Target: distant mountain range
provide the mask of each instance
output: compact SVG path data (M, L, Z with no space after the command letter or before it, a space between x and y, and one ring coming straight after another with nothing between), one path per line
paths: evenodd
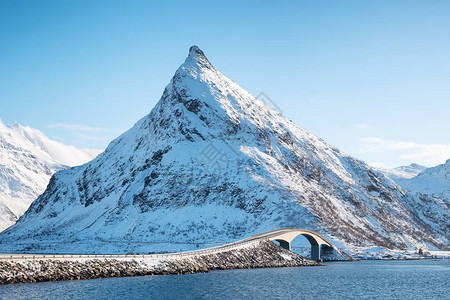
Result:
M387 176L395 181L399 179L409 179L416 176L421 172L428 168L427 167L417 164L413 163L407 166L401 166L393 169L389 169L377 168L377 170L383 173Z
M430 168L425 167L417 164L412 164L408 166L403 166L393 169L377 169L393 180L399 185L410 192L420 195L424 194L443 199L446 199L447 203L450 201L450 159L443 164Z
M450 217L450 160L447 160L444 164L429 168L414 164L397 168L393 170L382 170L382 172L392 179L408 193L416 201L410 201L408 205L413 212L417 214L422 218L424 217L434 219L434 223L428 224L432 227L442 229L447 239L449 239Z
M20 216L26 211L32 201L38 197L46 188L51 176L57 171L87 162L96 156L98 152L90 150L78 149L72 146L68 146L49 139L40 131L15 123L10 126L6 126L0 120L0 232L15 223Z
M445 163L432 168L428 168L422 171L416 176L409 178L400 178L396 179L396 182L405 189L421 198L432 197L442 199L447 205L447 209L449 209L450 197L450 159L445 162ZM450 221L446 222L450 223Z
M420 195L400 186L380 171L355 158L348 155L297 125L267 106L215 69L199 48L194 46L164 91L160 100L150 113L110 144L104 152L87 164L57 172L52 178L45 192L35 200L18 222L0 235L0 251L104 253L144 253L160 250L187 250L199 245L228 242L272 229L287 227L305 228L317 231L336 244L350 250L357 248L377 246L392 249L450 249L448 200L437 197Z

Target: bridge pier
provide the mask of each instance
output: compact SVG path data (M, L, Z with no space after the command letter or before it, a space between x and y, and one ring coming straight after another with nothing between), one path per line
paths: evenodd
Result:
M285 249L290 251L291 249L291 243L290 243L286 241L277 241L279 242L281 247Z
M291 243L298 235L302 235L307 238L311 245L311 259L317 261L321 261L322 250L326 252L327 248L324 247L333 247L330 242L329 242L320 235L312 231L304 229L285 228L271 231L264 234L255 235L254 237L263 238L265 237L273 241L277 241L282 248L289 250L291 250ZM322 249L322 245L324 248Z
M311 259L316 261L320 261L321 251L321 245L315 244L317 245L313 244L311 246Z

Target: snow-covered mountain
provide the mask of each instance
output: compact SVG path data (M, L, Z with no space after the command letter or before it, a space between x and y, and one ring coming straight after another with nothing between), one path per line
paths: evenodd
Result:
M299 227L318 231L334 242L348 248L360 246L379 246L393 249L420 248L434 248L445 249L449 247L448 208L443 207L432 216L413 209L421 199L407 193L386 176L359 160L345 154L268 107L214 68L199 48L192 46L186 60L175 73L158 103L151 112L109 145L104 153L85 165L57 172L52 178L47 189L31 206L16 224L0 235L0 251L114 253L188 249L196 244L222 243L280 227Z
M378 169L383 173L395 181L401 187L421 200L415 204L415 210L431 214L436 214L435 209L441 209L442 205L447 211L450 209L450 158L444 164L429 168L416 164L412 164L408 166L404 166L393 169ZM449 220L445 223L449 224ZM436 208L432 206L437 205Z
M412 164L408 166L403 166L393 169L377 169L381 172L396 182L398 185L412 193L425 194L435 197L446 199L450 202L450 158L444 164L429 168L416 164Z
M442 227L448 239L449 235L450 221L450 159L445 162L447 163L423 170L416 176L408 178L399 178L395 179L396 183L404 189L417 200L409 203L411 209L429 218L435 218L435 224L442 224ZM448 227L446 230L444 226Z
M91 150L83 150L51 140L38 130L22 126L18 122L6 127L0 120L0 232L15 223L20 216L26 211L32 201L38 197L46 188L51 176L57 171L87 162L96 156L98 152Z
M445 162L445 163L432 168L428 168L416 176L408 179L399 180L399 184L404 188L412 192L417 193L430 195L434 197L438 197L447 200L447 203L450 203L450 159Z
M413 163L407 166L402 166L392 169L388 169L378 168L377 170L381 172L390 178L397 182L397 180L408 179L412 178L416 176L421 172L428 168L427 167L417 164Z

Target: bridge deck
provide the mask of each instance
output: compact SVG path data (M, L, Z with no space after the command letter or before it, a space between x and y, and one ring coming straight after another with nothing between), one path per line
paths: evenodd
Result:
M57 259L61 260L84 259L152 259L157 260L165 258L171 258L203 255L227 251L254 243L263 240L274 240L278 237L288 233L295 233L297 232L310 234L320 238L325 242L324 244L331 246L331 243L315 232L309 230L290 228L282 228L254 235L244 239L235 242L213 247L190 251L159 254L137 255L130 254L120 255L112 254L114 255L95 255L63 254L65 255L57 254L0 254L0 260L11 260L34 259Z

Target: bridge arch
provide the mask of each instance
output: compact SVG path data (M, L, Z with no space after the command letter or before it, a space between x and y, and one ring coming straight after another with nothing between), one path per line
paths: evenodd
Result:
M332 247L332 244L319 234L315 232L308 230L304 229L288 228L282 228L284 229L279 229L253 236L252 238L265 238L270 240L279 242L281 247L288 250L291 250L291 243L293 239L300 235L304 236L308 240L311 245L311 259L318 261L322 260L321 259L321 247Z

